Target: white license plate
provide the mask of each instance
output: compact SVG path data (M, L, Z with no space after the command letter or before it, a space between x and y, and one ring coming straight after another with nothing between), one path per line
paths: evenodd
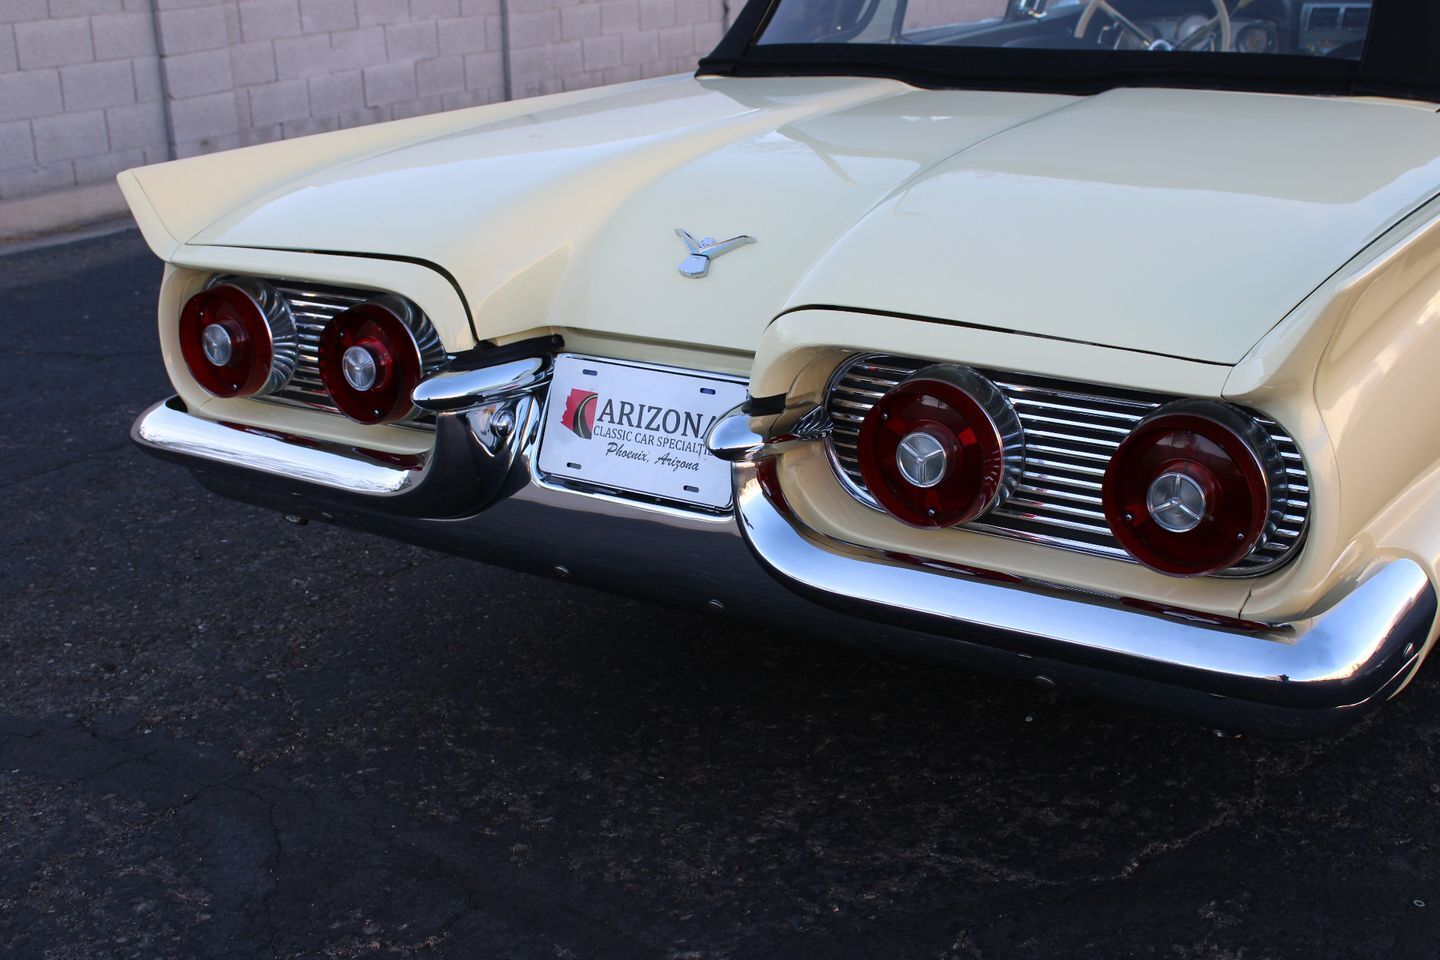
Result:
M746 386L732 380L571 355L560 355L556 360L538 462L543 474L716 509L729 507L732 497L730 465L713 456L705 446L705 437L716 418L745 400Z

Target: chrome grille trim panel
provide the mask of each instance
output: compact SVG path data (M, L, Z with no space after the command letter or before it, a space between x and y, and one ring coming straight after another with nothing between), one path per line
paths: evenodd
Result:
M964 529L1135 563L1112 534L1100 503L1101 478L1120 441L1150 412L1177 397L1081 384L1030 375L978 369L998 386L1018 412L1026 437L1024 468L1015 494ZM855 357L840 366L827 387L826 406L833 425L826 445L837 476L852 495L871 508L880 509L863 482L856 458L859 425L878 397L931 361L882 355ZM1308 477L1297 445L1274 420L1252 414L1283 455L1291 483L1277 502L1283 511L1253 554L1217 576L1256 576L1278 568L1294 555L1306 532L1310 511Z
M293 317L299 341L296 368L286 384L274 393L258 399L321 410L343 416L331 399L321 380L318 367L318 345L324 329L334 317L354 306L382 295L380 291L349 289L290 280L271 280L278 293L288 306ZM430 376L450 361L430 320L416 308L413 313L417 321L411 330L422 357L422 378ZM433 430L434 415L424 415L400 424Z

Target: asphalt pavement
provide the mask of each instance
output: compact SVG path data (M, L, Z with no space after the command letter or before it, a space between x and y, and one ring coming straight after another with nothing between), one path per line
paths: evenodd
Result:
M152 323L160 269L133 231L0 258L0 797L0 956L12 960L313 957L596 958L677 960L1067 958L1371 958L1440 956L1440 766L1440 679L1432 666L1402 697L1342 736L1293 744L1218 737L1188 723L931 664L884 658L809 637L647 605L314 524L302 527L207 494L183 471L132 449L127 428L143 407L168 393Z

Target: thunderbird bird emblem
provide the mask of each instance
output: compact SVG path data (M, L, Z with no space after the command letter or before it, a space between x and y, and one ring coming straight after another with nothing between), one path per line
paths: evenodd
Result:
M676 233L684 243L690 253L678 267L682 276L694 279L704 278L708 274L710 261L741 246L757 242L754 237L743 235L717 242L713 237L706 237L698 241L684 229L677 228Z

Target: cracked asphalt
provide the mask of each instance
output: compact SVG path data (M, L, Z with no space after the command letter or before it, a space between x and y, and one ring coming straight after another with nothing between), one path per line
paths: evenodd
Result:
M1440 689L1433 667L1404 696L1341 737L1295 744L1218 738L1189 724L936 665L881 658L810 638L654 607L312 524L304 528L206 494L181 469L146 458L127 443L133 416L168 392L151 323L160 267L133 232L0 257L0 444L4 464L0 562L0 952L6 958L388 957L948 960L1029 957L1302 958L1439 957Z

